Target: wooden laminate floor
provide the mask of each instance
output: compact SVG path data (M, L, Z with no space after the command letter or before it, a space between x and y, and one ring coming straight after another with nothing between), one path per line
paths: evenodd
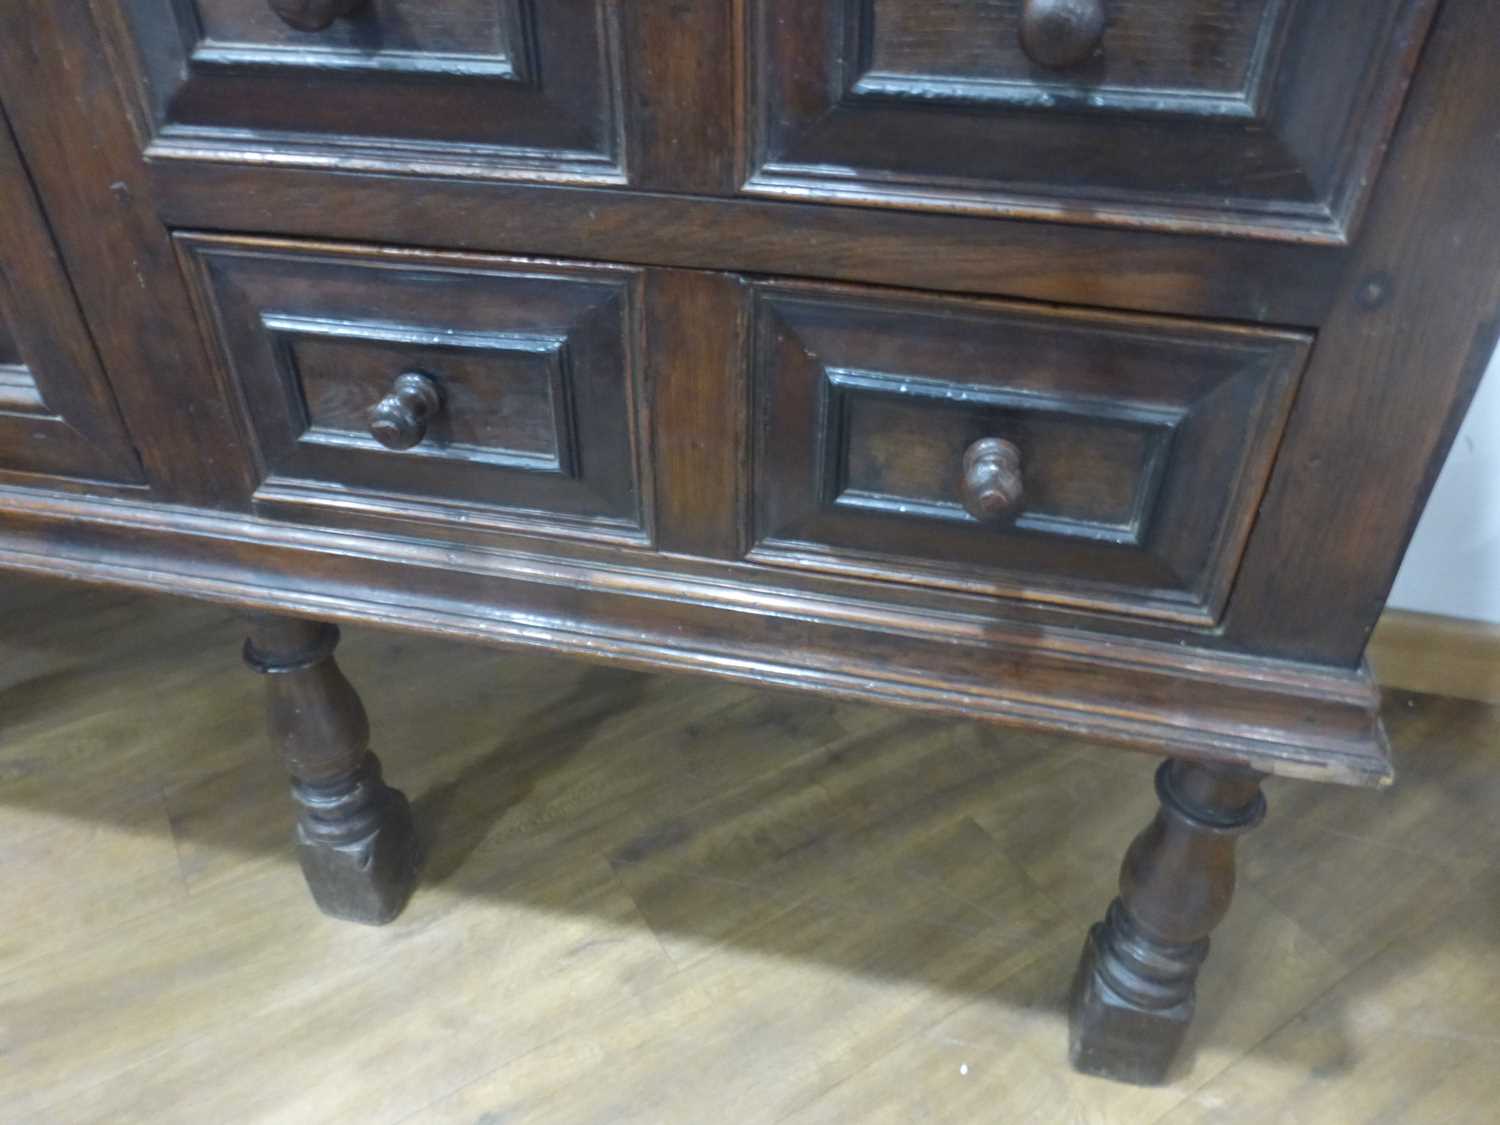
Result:
M1203 977L1191 1055L1172 1086L1140 1090L1081 1077L1067 1069L1061 1002L1086 927L1107 904L1123 847L1152 812L1151 759L1069 741L862 706L349 629L340 660L365 695L388 774L412 796L429 851L424 884L399 922L379 931L323 920L306 899L288 842L290 811L282 777L262 739L259 682L239 667L239 629L224 609L3 578L0 615L0 1123L501 1123L1162 1122L1493 1122L1500 1119L1500 708L1404 694L1387 703L1402 782L1387 794L1271 782L1268 824L1243 843L1239 894Z

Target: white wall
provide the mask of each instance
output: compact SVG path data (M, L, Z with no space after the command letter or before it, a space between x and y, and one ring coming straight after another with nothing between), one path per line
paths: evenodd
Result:
M1497 351L1441 474L1399 574L1390 602L1392 607L1500 623L1500 355Z

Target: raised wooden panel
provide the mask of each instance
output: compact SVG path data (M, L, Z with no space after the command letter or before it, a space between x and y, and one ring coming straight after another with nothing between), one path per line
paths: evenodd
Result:
M320 31L298 31L278 17L265 0L129 0L120 7L102 6L101 13L135 48L126 50L153 133L152 154L392 170L435 170L468 174L620 182L624 177L620 41L614 6L602 0L537 3L533 0L368 0Z
M1356 222L1404 94L1407 75L1435 5L1428 0L1106 0L1107 22L1092 54L1073 65L1044 64L1029 56L1021 36L1024 0L904 2L900 0L749 0L750 145L747 192L848 202L1214 230L1294 240L1344 242Z
M1267 57L1279 46L1289 0L1108 0L1106 38L1088 62L1054 73L1029 58L1018 33L1025 7L1024 0L930 0L915 5L906 0L864 0L851 8L862 91L909 95L919 84L952 98L1035 104L1079 94L1078 84L1087 81L1095 98L1148 109L1166 92L1179 99L1201 99L1198 112L1242 113L1246 102L1265 81Z
M259 464L260 485L244 502L263 514L316 522L353 523L415 534L467 538L511 530L639 543L649 541L636 332L641 274L629 269L187 236L179 241L221 344L230 395L241 403ZM388 449L372 431L372 413L406 373L416 373L433 385L439 406L410 448Z
M370 448L370 409L391 391L393 365L412 371L441 373L442 407L419 446L402 452L409 458L496 465L571 476L575 468L569 341L565 335L454 331L270 314L261 317L285 376L296 379L301 397L303 431L299 442L341 450Z
M270 62L295 67L418 72L488 74L515 79L523 76L529 63L526 42L529 5L520 0L365 0L356 13L314 33L296 29L283 20L265 0L178 0L185 17L195 23L201 36L196 58L254 65Z
M143 480L140 462L124 431L114 400L5 119L0 118L0 478L10 473L115 484L140 484Z
M1212 624L1224 603L1310 341L1302 334L842 288L764 282L755 288L751 362L756 416L752 559L767 563ZM1025 499L1014 522L991 525L972 517L964 502L964 452L986 437L1007 440L1019 450Z

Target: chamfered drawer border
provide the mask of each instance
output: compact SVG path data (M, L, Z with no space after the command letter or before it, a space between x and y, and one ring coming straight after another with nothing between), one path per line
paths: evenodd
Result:
M1212 629L1222 616L1313 343L1308 333L875 288L760 278L748 282L750 313L746 347L751 409L747 558L757 563L865 578L906 587L936 586L996 598L1049 602ZM1026 486L1019 516L988 525L963 510L960 457L968 443L984 437L1011 439Z
M644 270L602 263L563 263L531 257L441 253L376 246L181 232L173 238L214 358L211 390L231 406L251 462L251 487L238 506L270 517L309 525L381 529L393 535L483 542L508 534L646 545L654 541L654 484L642 325ZM446 408L484 413L493 435L488 449L448 445L438 434L403 451L384 448L366 433L329 428L312 401L306 379L315 372L320 384L343 378L323 352L353 344L385 365L366 395L371 407L396 376L414 364L441 388L446 366L482 365L465 401ZM550 439L552 456L519 453L507 444L498 409L505 395L535 399L550 430L508 435ZM329 392L343 422L351 407L337 385ZM298 343L311 347L315 366L305 371ZM277 276L298 296L278 295Z
M381 20L399 15L367 6L319 31L288 31L260 5L247 21L261 39L219 39L201 11L175 0L91 0L114 71L149 156L196 161L358 168L376 174L424 170L459 176L621 184L628 179L626 53L619 8L604 0L549 6L526 0L495 0L488 25L462 28L455 19L444 29L454 41L440 47L369 50L389 30L398 38L410 30ZM382 128L400 115L416 126L408 136ZM460 29L476 39L465 44Z
M1436 0L1321 0L1317 3L1262 3L1257 40L1238 83L1213 92L1175 87L1161 75L1135 88L1110 81L1113 52L1143 51L1159 36L1181 35L1196 49L1225 26L1200 0L1160 0L1150 5L1178 27L1128 27L1137 11L1113 15L1107 14L1092 55L1046 66L1020 51L1021 4L987 5L984 10L932 4L932 18L949 21L918 29L884 26L872 0L745 0L744 192L860 206L1037 218L1340 245L1354 237L1406 92L1407 82L1437 6ZM979 42L1015 65L1004 80L968 73ZM967 26L968 36L935 58L933 42L954 34L954 22ZM902 34L912 56L910 69L899 66Z
M234 405L256 459L258 484L246 503L266 516L314 525L386 530L394 536L484 542L508 534L597 539L692 555L838 574L910 589L932 586L954 592L1159 620L1200 631L1214 627L1222 613L1310 344L1304 333L904 290L725 274L257 237L179 232L175 239L206 326L215 338L220 387ZM1139 564L1122 578L1079 572L1077 562L1051 563L1033 535L1027 562L988 565L977 574L784 536L764 526L765 468L774 452L766 447L763 353L755 325L776 293L801 301L845 302L851 309L884 302L915 315L1007 318L1028 323L1025 333L1086 332L1151 344L1158 338L1188 355L1196 349L1262 349L1272 382L1260 392L1224 496L1207 500L1222 507L1178 592L1163 587L1160 573L1176 580L1182 556L1158 559L1123 531L1102 536L1096 553L1134 549L1119 565ZM492 502L447 503L359 485L358 480L305 478L266 465L266 438L228 346L229 328L211 296L208 261L238 258L313 264L340 263L399 279L402 270L452 273L630 279L625 380L639 519L581 520L514 506L497 494ZM1153 461L1168 464L1177 429L1197 410L1187 400L1172 408L1100 401L1062 410L1100 422L1151 422L1164 432ZM823 441L829 406L826 400L808 420ZM889 390L845 381L837 388L842 395ZM1187 502L1177 497L1166 522L1185 521ZM923 382L923 371L900 371L885 377ZM1156 502L1162 472L1152 472L1158 481L1138 503ZM1010 406L1036 408L1014 395L1001 395ZM834 519L860 518L846 503ZM1095 375L1094 399L1110 377ZM1148 561L1159 578L1142 577ZM286 309L272 319L290 323ZM1095 559L1094 572L1113 557Z

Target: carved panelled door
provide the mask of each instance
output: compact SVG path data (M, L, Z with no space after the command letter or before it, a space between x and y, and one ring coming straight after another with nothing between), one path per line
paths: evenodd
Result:
M134 485L143 481L139 459L126 435L119 413L16 147L8 123L0 115L0 484L16 475L79 479Z

